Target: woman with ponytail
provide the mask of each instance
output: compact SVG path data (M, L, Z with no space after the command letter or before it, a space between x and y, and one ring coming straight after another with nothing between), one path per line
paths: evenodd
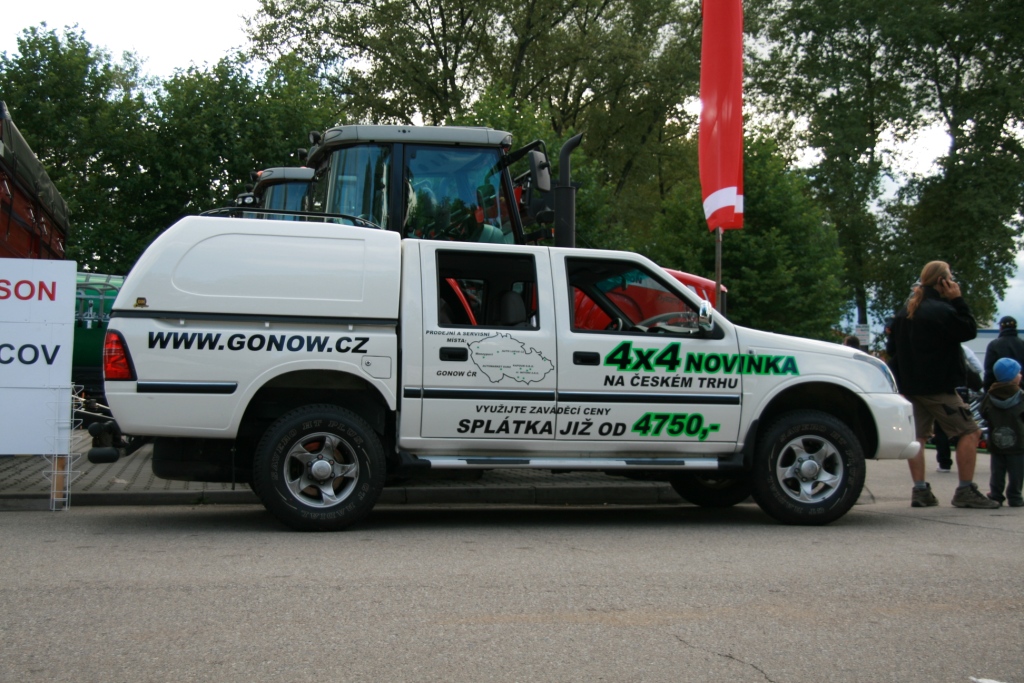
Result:
M966 385L966 368L961 343L977 337L977 325L946 262L932 261L925 265L907 305L895 315L887 348L900 390L913 406L917 438L921 445L920 452L908 461L913 482L911 507L929 507L939 504L925 478L924 443L932 436L936 422L956 445L956 461L960 482L951 503L958 507L989 509L999 506L980 493L973 481L980 430L970 409L956 391L956 387Z

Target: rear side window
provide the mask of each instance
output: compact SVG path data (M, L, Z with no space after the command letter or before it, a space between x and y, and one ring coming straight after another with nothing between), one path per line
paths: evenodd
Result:
M537 284L535 258L531 255L513 255L460 251L438 251L438 320L441 327L476 327L538 329L540 323L537 308Z

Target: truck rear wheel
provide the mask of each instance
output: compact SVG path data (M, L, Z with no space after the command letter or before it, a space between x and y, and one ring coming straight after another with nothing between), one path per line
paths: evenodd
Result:
M728 476L713 472L688 472L673 476L670 480L670 484L679 496L689 502L702 507L717 508L731 507L742 502L751 496L752 482L749 475Z
M753 471L753 496L760 507L773 518L788 524L819 525L830 523L846 514L860 496L865 480L865 463L861 445L849 427L832 415L818 411L807 410L787 413L770 425L757 447Z
M301 531L326 531L341 530L365 517L370 511L380 495L386 477L386 463L380 439L364 420L350 411L331 405L310 405L293 410L280 418L267 429L258 447L254 459L253 488L267 509L285 525Z

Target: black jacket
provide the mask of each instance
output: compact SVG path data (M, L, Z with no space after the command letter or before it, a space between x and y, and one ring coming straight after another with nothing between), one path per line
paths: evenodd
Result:
M984 387L987 391L995 381L993 367L997 360L1009 357L1024 365L1024 341L1018 337L1016 328L1000 330L998 337L990 342L986 349L984 364Z
M896 315L887 345L891 366L896 376L900 391L905 395L929 395L955 392L956 387L966 385L966 369L961 343L976 338L977 324L962 296L946 302L934 288L925 286L923 299L911 320L905 307Z

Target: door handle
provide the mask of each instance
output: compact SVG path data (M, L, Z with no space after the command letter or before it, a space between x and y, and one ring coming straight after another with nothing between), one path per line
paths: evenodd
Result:
M576 365L585 365L596 366L600 364L600 354L596 352L586 352L578 351L573 353L573 363Z
M468 349L465 347L441 347L439 353L440 361L468 361Z

